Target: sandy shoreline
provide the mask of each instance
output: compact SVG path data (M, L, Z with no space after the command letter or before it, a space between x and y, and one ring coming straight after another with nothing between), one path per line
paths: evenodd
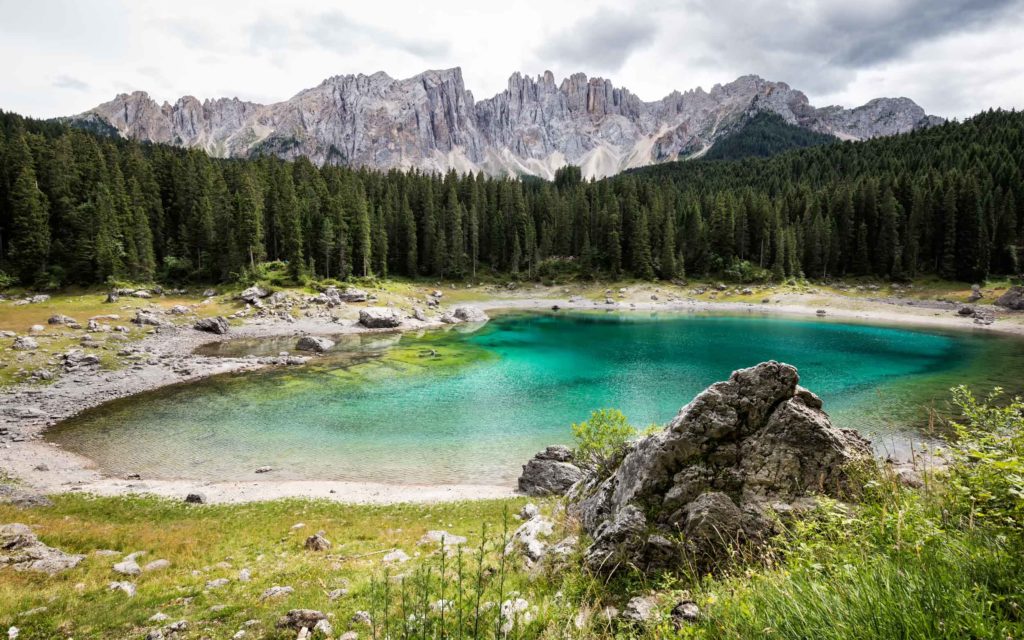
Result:
M41 439L47 427L82 411L121 397L223 373L248 371L266 367L254 358L232 358L197 356L192 352L201 345L233 339L309 335L336 335L372 332L351 321L336 321L319 317L286 322L276 318L254 320L232 330L228 336L214 336L182 326L164 328L134 344L141 357L134 365L118 371L72 371L49 386L18 385L13 391L0 395L0 428L6 429L5 443L0 444L0 469L40 493L84 492L102 495L149 494L180 499L192 492L203 493L209 502L235 503L293 497L313 498L355 503L435 502L439 501L509 497L517 494L512 486L474 485L405 485L342 481L262 480L222 482L154 479L127 479L105 476L92 461ZM797 317L827 321L837 320L924 328L947 329L1024 336L1024 315L996 311L997 322L984 326L956 314L956 305L896 303L834 295L786 294L774 296L772 303L712 302L690 299L640 300L637 294L651 295L646 289L608 303L601 301L530 296L531 292L474 303L485 310L549 310L556 305L561 309L631 312L715 313ZM411 320L400 330L411 331L440 328L440 322ZM817 315L818 308L827 311L823 319Z

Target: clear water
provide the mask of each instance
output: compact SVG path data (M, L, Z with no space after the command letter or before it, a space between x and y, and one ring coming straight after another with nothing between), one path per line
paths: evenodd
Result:
M872 438L880 451L904 452L910 441L924 439L929 405L942 409L950 386L965 382L984 389L998 384L1017 392L1024 382L1024 342L968 332L940 333L828 321L736 316L602 313L518 314L503 315L476 331L344 338L330 355L307 367L222 376L109 403L50 430L49 439L96 460L105 471L118 474L137 472L145 477L214 480L269 478L347 480L410 484L427 483L505 484L514 482L523 463L544 445L571 442L570 424L585 419L594 408L618 407L638 426L666 422L699 391L736 369L774 358L798 366L804 386L818 392L837 425L856 428ZM294 347L294 338L222 344L219 353L274 353ZM273 466L272 475L254 476L255 468Z

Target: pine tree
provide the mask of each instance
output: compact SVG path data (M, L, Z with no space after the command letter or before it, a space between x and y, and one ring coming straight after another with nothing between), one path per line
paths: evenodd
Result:
M11 228L10 251L10 260L18 277L24 284L29 284L44 275L50 246L50 231L48 225L48 212L45 197L38 187L35 172L31 164L26 164L21 169L11 188L10 197L10 220Z
M676 255L674 214L670 211L665 218L659 263L659 275L662 280L671 281L676 277Z

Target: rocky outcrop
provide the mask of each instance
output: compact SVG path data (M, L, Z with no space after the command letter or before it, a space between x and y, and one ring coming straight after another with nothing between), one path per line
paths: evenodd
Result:
M359 311L359 323L368 328L396 328L400 326L403 320L402 315L394 309L386 307L368 307Z
M85 556L69 554L48 546L40 541L29 527L23 524L13 523L0 526L0 567L10 566L17 571L31 571L53 575L77 566Z
M761 112L775 112L788 123L847 139L862 139L905 132L942 122L906 98L879 98L855 109L812 107L804 94L780 82L772 82L751 75L711 88L672 93L662 99L648 103L608 80L576 73L558 83L549 71L535 78L516 73L510 77L505 91L479 102L466 90L460 68L425 72L401 81L384 74L336 76L283 102L265 105L231 99L199 101L190 96L160 106L143 91L122 95L70 120L95 128L98 120L126 138L200 148L215 156L234 157L273 154L284 158L307 157L317 164L342 164L359 167L484 172L491 175L531 174L551 178L557 168L570 163L581 167L586 177L602 177L633 167L700 155L747 116Z
M1010 310L1015 310L1020 311L1024 310L1024 287L1020 286L1014 286L996 300L995 304Z
M812 503L812 494L841 496L848 487L850 464L871 459L869 443L854 432L833 427L818 397L798 385L799 377L795 367L772 361L734 372L728 381L713 384L682 409L664 430L632 444L610 476L581 483L570 497L570 508L593 541L584 556L590 569L604 573L628 565L651 571L688 565L712 569L732 546L760 543L773 532L774 516Z
M459 306L441 316L440 321L446 324L471 323L483 323L489 321L487 314L477 307L473 306Z
M523 471L518 480L518 489L527 495L532 496L564 495L577 482L583 478L584 474L582 470L573 463L573 452L567 447L563 445L552 445L537 454L523 466Z

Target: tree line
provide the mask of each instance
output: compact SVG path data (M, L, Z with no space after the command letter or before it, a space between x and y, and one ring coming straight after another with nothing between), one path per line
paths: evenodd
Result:
M656 165L599 181L585 181L577 167L562 168L552 180L358 169L263 157L241 160L215 159L201 151L126 141L51 121L36 121L0 112L0 267L7 282L52 287L117 281L220 282L248 278L266 261L283 261L295 279L393 275L453 279L494 276L544 279L559 275L661 279L711 275L744 280L868 276L901 279L929 274L976 283L991 274L1018 274L1024 221L1024 113L989 111L969 120L893 137L791 150L769 158L688 161Z

